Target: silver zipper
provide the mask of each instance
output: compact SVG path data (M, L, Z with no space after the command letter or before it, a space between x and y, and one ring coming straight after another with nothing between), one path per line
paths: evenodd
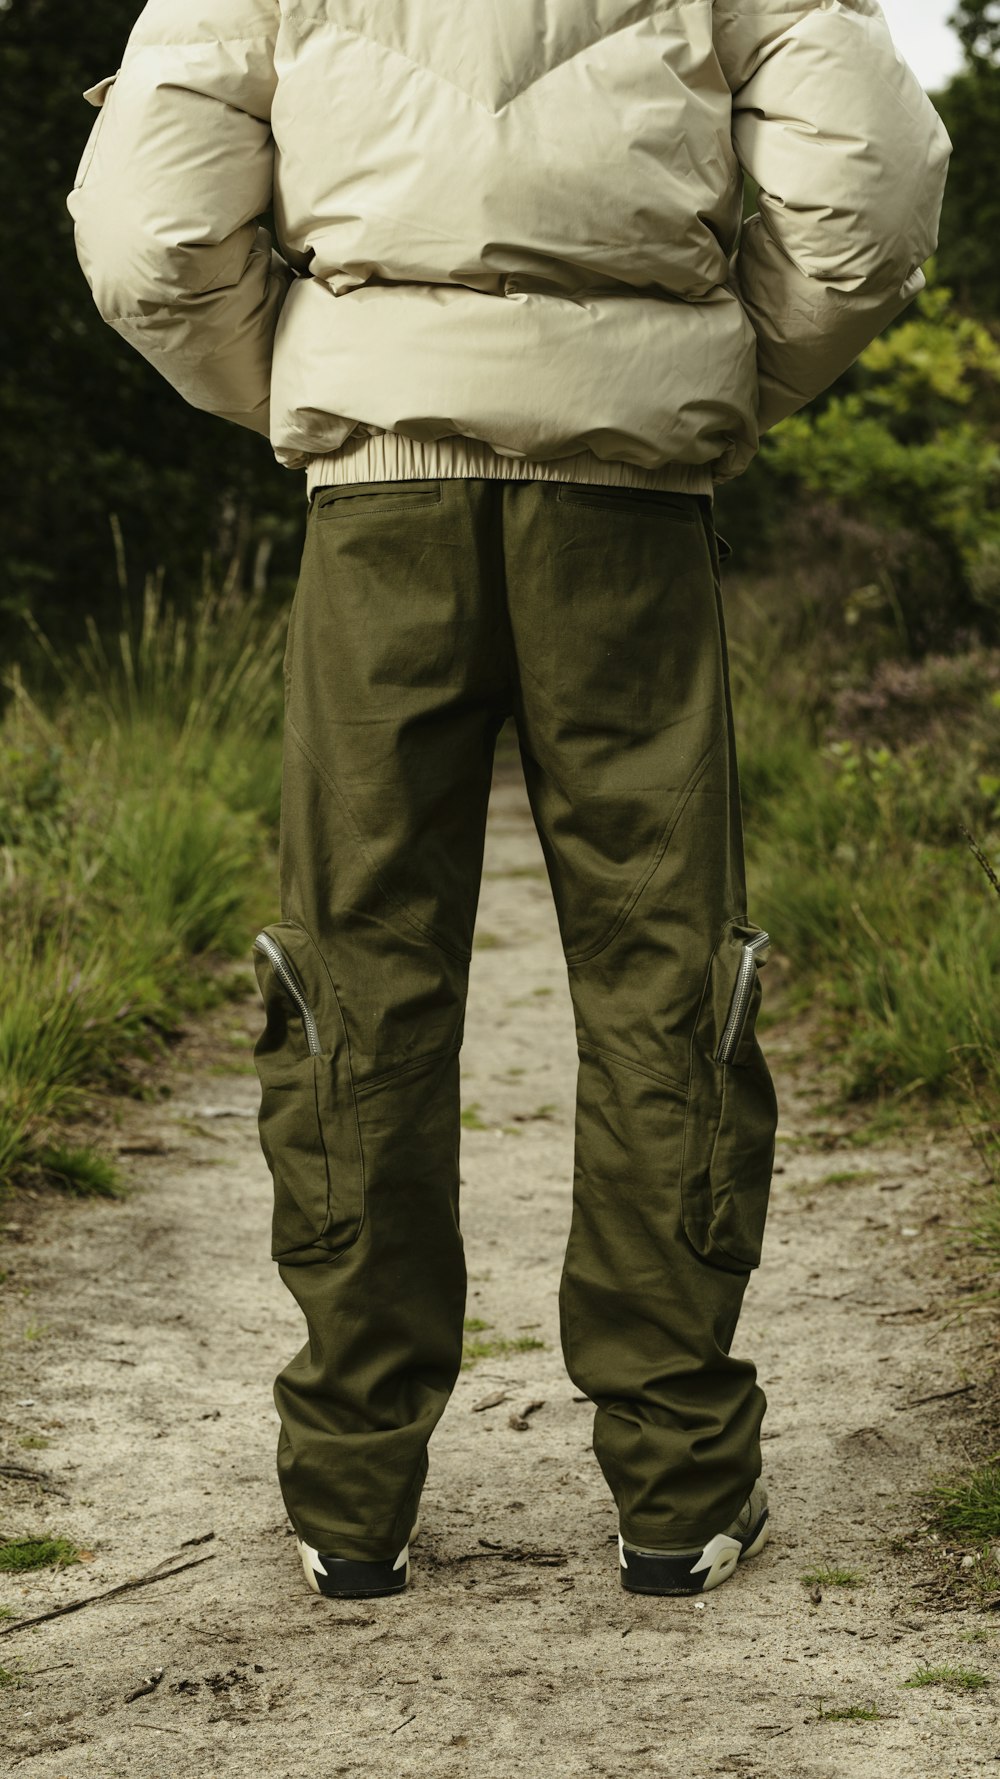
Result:
M763 931L744 944L739 974L733 995L728 1017L716 1055L716 1060L725 1063L729 1061L736 1048L749 1003L756 971L756 953L770 943L769 935Z
M316 1019L295 979L290 966L279 946L266 932L260 932L254 942L254 947L266 956L279 980L293 1000L301 1013L308 1048L311 1054L320 1055L322 1051Z

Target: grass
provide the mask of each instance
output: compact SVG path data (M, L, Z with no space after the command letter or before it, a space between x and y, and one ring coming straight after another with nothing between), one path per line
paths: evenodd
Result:
M40 1450L49 1448L52 1442L49 1438L41 1435L28 1435L19 1438L18 1444L22 1449L31 1450Z
M956 1480L937 1483L929 1492L929 1501L934 1521L938 1529L969 1543L981 1544L1000 1537L1000 1454L996 1454Z
M856 1704L827 1710L820 1700L818 1716L819 1721L872 1721L879 1720L882 1714L875 1704Z
M845 1169L831 1172L824 1176L818 1183L823 1186L837 1186L863 1183L875 1177L869 1170Z
M78 1196L120 1199L128 1195L119 1170L109 1159L87 1148L71 1146L61 1143L40 1146L37 1156L37 1166L48 1179L70 1193Z
M483 1131L491 1128L480 1116L479 1102L473 1102L462 1109L460 1117L461 1126L465 1129Z
M902 1683L911 1688L941 1685L953 1690L978 1691L987 1688L991 1683L989 1677L974 1669L946 1665L935 1667L922 1667Z
M55 1566L62 1567L76 1562L79 1557L79 1547L70 1541L60 1537L41 1537L0 1542L0 1572L20 1573L44 1567Z
M1000 1115L1000 999L992 988L1000 968L1000 922L988 874L972 856L963 829L976 832L987 867L1000 842L1000 778L988 768L996 752L996 663L988 650L972 651L950 663L951 680L962 668L962 701L957 710L943 699L950 677L936 660L902 670L895 661L865 662L856 643L822 675L808 665L831 645L818 626L793 646L766 611L755 621L751 610L733 650L734 692L754 915L771 933L784 966L790 1006L820 1008L826 1033L837 1050L844 1096L880 1100L959 1098L963 1071L978 1085L986 1118ZM881 670L882 703L870 696ZM820 681L831 689L824 700L813 695Z
M17 1687L21 1682L18 1675L4 1667L0 1666L0 1688L10 1688Z
M39 631L35 638L59 690L42 709L15 671L6 681L8 701L0 728L0 857L3 867L4 918L0 930L4 993L0 1011L0 1182L19 1184L44 1178L72 1193L116 1198L122 1190L116 1170L99 1151L66 1142L65 1126L88 1116L104 1095L130 1085L129 1059L160 1053L184 1017L233 991L233 972L223 981L221 961L248 954L253 921L273 900L273 839L279 801L281 661L284 625L226 587L205 589L193 617L176 610L151 583L139 612L125 616L117 636L105 641L92 629L82 653L64 660Z
M506 1357L512 1354L544 1349L545 1343L536 1337L530 1336L520 1336L512 1338L498 1336L486 1340L480 1339L466 1340L463 1347L462 1370L469 1369L478 1362L487 1359Z
M802 1574L800 1580L806 1586L850 1587L862 1585L865 1579L861 1572L847 1568L834 1566L814 1568Z

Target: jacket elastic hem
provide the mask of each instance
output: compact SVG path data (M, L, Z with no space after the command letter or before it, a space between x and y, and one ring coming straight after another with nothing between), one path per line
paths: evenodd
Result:
M592 483L713 496L712 466L666 464L651 470L622 461L606 461L587 450L568 456L545 460L503 456L484 442L462 435L450 435L437 440L417 440L389 431L367 435L353 435L338 451L313 457L306 467L308 497L318 488L358 482L464 477Z

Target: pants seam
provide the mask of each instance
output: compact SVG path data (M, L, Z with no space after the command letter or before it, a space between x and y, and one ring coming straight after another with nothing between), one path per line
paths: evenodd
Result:
M316 756L291 718L286 716L286 727L304 757L336 800L370 875L387 901L414 931L446 955L464 965L470 962L471 954L454 950L401 903L386 886L371 860L341 791Z
M624 1057L599 1046L583 1042L578 1042L578 1051L603 1058L630 1071L675 1089L681 1095L687 1097L688 1086L674 1078L643 1064Z
M449 1046L427 1053L386 1070L376 1076L366 1077L356 1082L355 1091L359 1098L367 1092L394 1080L404 1075L415 1071L425 1064L437 1060L442 1060L458 1053L461 1048L461 1041Z
M652 859L621 907L607 933L588 950L574 953L565 953L567 968L572 969L591 961L605 950L620 933L633 909L661 863L676 827L690 799L715 756L719 752L723 737L720 733L707 750L692 772L678 799L676 807L662 832Z

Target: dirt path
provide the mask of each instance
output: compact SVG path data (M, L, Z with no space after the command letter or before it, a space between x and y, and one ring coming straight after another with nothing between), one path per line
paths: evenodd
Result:
M306 1592L276 1489L271 1379L301 1340L298 1316L267 1256L270 1182L255 1141L256 1084L246 1047L257 1005L226 1011L191 1042L164 1107L127 1107L117 1139L138 1191L125 1205L66 1204L45 1212L34 1240L8 1247L3 1458L48 1474L44 1484L0 1476L5 1535L64 1534L94 1553L84 1565L0 1579L0 1603L28 1615L143 1574L168 1557L200 1566L0 1640L0 1662L23 1680L0 1694L0 1769L32 1778L326 1779L343 1774L436 1779L666 1774L675 1779L727 1774L773 1779L958 1779L1000 1759L995 1696L903 1687L921 1665L967 1664L996 1675L992 1642L963 1642L976 1614L925 1610L911 1559L892 1545L916 1520L912 1491L958 1456L964 1398L922 1399L961 1385L965 1333L940 1311L945 1286L930 1277L941 1239L933 1221L965 1159L944 1143L858 1149L804 1091L791 1038L768 1040L782 1101L781 1152L763 1270L752 1283L740 1335L770 1396L765 1451L775 1517L767 1551L704 1602L634 1599L619 1589L613 1508L590 1448L591 1408L576 1398L559 1356L556 1287L568 1227L575 1047L565 974L538 848L519 782L495 786L464 1060L463 1218L471 1276L469 1314L490 1325L475 1338L542 1340L543 1347L482 1358L463 1375L433 1444L411 1592L403 1599L332 1605ZM815 1566L854 1569L864 1579L812 1601L801 1575ZM879 1719L844 1720L821 1713L873 1705ZM544 1402L517 1431L508 1416L534 1399ZM164 1671L155 1691L129 1698L157 1668ZM469 1412L502 1388L503 1404Z

